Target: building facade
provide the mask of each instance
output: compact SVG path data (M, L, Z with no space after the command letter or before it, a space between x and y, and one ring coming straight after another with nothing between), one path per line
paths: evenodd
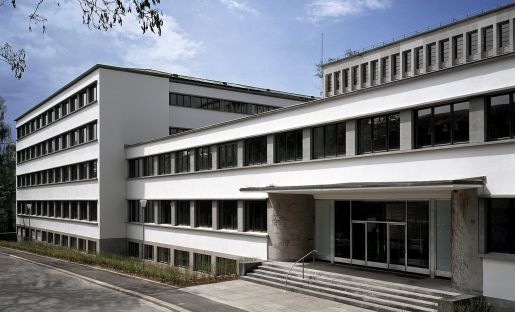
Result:
M61 132L85 124L88 139L90 124L98 119L97 138L70 153L63 152L62 163L52 157L41 158L41 163L18 165L18 202L47 199L57 201L68 195L81 200L99 200L97 221L91 221L91 209L86 209L85 219L71 223L37 218L37 228L95 238L107 250L127 251L129 255L201 269L206 264L223 265L244 258L275 260L295 260L314 249L321 260L450 278L455 286L480 292L490 297L514 301L515 259L515 184L511 181L515 173L515 56L514 45L515 5L510 5L324 65L324 98L294 105L299 96L285 100L285 95L260 101L246 98L238 100L283 107L258 114L210 125L205 120L220 112L192 116L193 129L166 137L162 128L190 128L184 121L197 105L211 105L209 100L185 98L192 91L172 88L174 78L113 71L98 69L80 79L50 103L54 104L86 88L86 95L96 86L99 95L83 109L90 116L62 128ZM65 166L71 163L85 169L87 181L55 187L55 195L48 187L24 188L26 174L32 184L34 171ZM42 130L40 136L19 140L18 152L48 137ZM26 113L18 121L18 129L52 105ZM148 80L148 92L138 92L138 99L129 90L142 79ZM17 212L21 235L27 227L23 203ZM223 99L216 89L200 96L206 98ZM91 178L91 166L97 154L97 178ZM244 111L241 107L224 110L230 114ZM140 200L147 200L145 210L140 209ZM167 101L175 106L171 109L160 104Z

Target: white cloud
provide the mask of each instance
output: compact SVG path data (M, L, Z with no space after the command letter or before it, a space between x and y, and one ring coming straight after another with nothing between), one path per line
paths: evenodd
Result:
M244 2L240 0L219 0L226 6L232 10L241 12L246 13L250 13L256 15L260 14L257 10L251 7L247 4Z
M311 0L306 6L308 18L311 22L316 22L322 19L340 19L346 16L348 16L362 13L369 10L375 10L388 8L390 5L390 0Z
M120 56L125 64L129 66L162 70L185 73L189 73L188 64L195 59L202 50L202 43L191 39L181 28L171 16L163 15L164 24L162 30L161 36L152 33L142 34L141 29L135 18L131 17L126 17L123 28L117 28L111 34L120 51L123 51Z

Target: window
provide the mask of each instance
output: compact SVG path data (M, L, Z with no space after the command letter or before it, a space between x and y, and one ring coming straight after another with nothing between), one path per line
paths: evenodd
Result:
M443 64L441 65L445 65L445 63L449 61L449 39L444 39L446 40L442 40L439 42L440 46L440 62Z
M128 209L129 207L128 216L128 221L131 222L140 222L140 212L139 201L137 200L129 200L128 203Z
M190 201L183 200L179 200L177 201L176 202L176 225L181 226L190 226Z
M398 76L400 72L400 54L395 54L393 55L392 56L392 69L394 77Z
M493 140L509 138L513 137L514 133L514 112L515 114L514 105L514 94L504 94L500 95L492 96L488 98L487 107L487 115L488 139Z
M267 204L266 200L250 200L245 202L245 231L258 232L267 232Z
M200 272L209 274L212 272L211 267L211 256L197 253L194 253L194 270Z
M96 243L97 242L93 241L88 240L88 253L91 254L96 254Z
M97 123L93 123L88 125L88 140L91 141L97 139Z
M86 201L83 201L79 202L79 219L82 220L87 220L87 215L88 203Z
M139 168L140 159L130 159L129 162L129 178L139 177L140 176L139 171L140 171Z
M220 111L237 113L250 115L272 110L278 108L272 106L239 102L230 100L226 100L186 95L170 93L169 104L171 106L180 106ZM175 128L170 128L170 135L186 131L191 129Z
M143 258L146 260L153 260L154 258L154 246L145 244L144 247L144 252Z
M351 68L352 74L352 83L353 87L355 87L357 86L359 82L358 77L358 70L359 70L358 66L355 66Z
M361 73L362 83L366 84L369 80L369 67L368 63L366 63L361 65Z
M453 58L454 60L458 60L462 59L463 55L463 35L461 35L453 37L453 45L454 49L453 54Z
M157 261L163 263L170 263L170 250L169 248L157 247Z
M237 142L229 142L231 143L227 143L219 144L218 147L218 169L237 167Z
M381 59L381 77L382 81L386 81L388 79L389 73L389 58L387 57L385 57Z
M341 72L339 71L335 72L334 73L334 84L335 94L338 94L341 87L341 80L340 82Z
M267 164L267 136L262 136L256 138L246 139L244 144L245 152L245 166L249 166L263 164Z
M71 219L78 219L78 203L74 201L71 201L70 204L71 215Z
M61 246L64 247L68 247L68 236L64 235L62 235L61 238Z
M468 39L468 45L467 47L468 51L468 55L471 56L476 55L478 51L478 34L477 30L475 31L474 31L467 33Z
M132 242L128 242L128 256L131 257L139 258L139 243Z
M96 99L96 93L97 89L96 85L94 85L89 87L88 86L87 92L88 90L88 102L90 103L95 101Z
M484 52L488 52L492 50L493 48L493 26L489 26L482 29L482 51Z
M166 174L170 174L171 172L171 158L172 154L170 153L164 153L166 154L162 154L158 155L158 174L161 175Z
M361 119L358 122L358 143L359 153L362 154L385 151L398 150L400 146L400 122L399 113L393 113L395 114L384 115Z
M504 199L486 199L486 217L487 247L487 251L493 253L515 254L515 228L513 224L515 221L515 199L502 198Z
M348 88L349 86L349 69L344 69L343 72L343 86L344 88Z
M510 43L510 38L509 21L505 21L498 24L498 46L501 48L508 47Z
M371 74L372 72L371 81L375 84L379 79L379 73L378 62L379 61L375 60L371 62Z
M142 158L142 162L143 176L150 176L154 175L154 158L153 156L150 156Z
M84 180L88 178L87 175L87 173L89 165L88 163L82 163L78 165L79 169L79 180Z
M69 202L67 201L63 201L62 204L62 218L69 218L70 214Z
M197 171L210 170L212 169L212 156L211 151L209 146L205 147L202 147L196 148L195 153L196 151L195 160L195 170Z
M77 244L77 238L75 237L70 237L70 248L75 249L77 249L78 245Z
M237 262L236 260L218 257L216 257L216 274L219 275L233 275L237 274Z
M159 202L159 223L162 224L171 224L171 201L167 200L164 200Z
M345 155L346 147L346 132L345 123L343 122L341 123L328 125L317 127L312 128L312 158L315 159Z
M147 201L147 205L144 209L144 222L147 223L155 223L154 212L154 201L149 201L151 200Z
M191 130L192 129L186 128L170 127L169 128L169 135L172 135L184 132Z
M412 68L412 51L410 50L403 52L404 71L404 74L408 74L411 72Z
M218 215L219 229L237 230L238 226L237 217L237 200L222 200L218 202Z
M178 267L182 267L185 268L189 267L189 258L190 254L189 252L176 249L174 251L174 266Z
M86 240L84 239L79 238L78 241L78 247L79 251L81 251L85 252L86 250Z
M185 172L189 172L190 168L190 157L189 150L182 150L184 151L180 151L176 152L176 172L179 173Z
M332 91L332 74L327 74L326 77L326 95L330 95L330 94Z
M293 161L302 160L303 156L303 152L302 139L303 139L302 130L297 130L276 134L275 137L275 161L276 163Z
M417 110L415 114L415 124L416 146L417 148L430 146L451 144L468 142L469 138L469 102L458 103L427 108Z
M89 204L89 221L97 222L97 215L98 214L97 207L97 202L95 201L90 201Z
M212 202L209 200L199 200L201 201L196 201L196 226L199 227L207 227L211 228L212 226Z
M87 164L89 167L89 179L93 179L97 178L97 160L95 160L87 163Z

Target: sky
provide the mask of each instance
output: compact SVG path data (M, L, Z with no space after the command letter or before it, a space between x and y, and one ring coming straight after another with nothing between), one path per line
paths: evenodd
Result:
M55 0L45 0L40 8L40 14L47 19L45 33L41 29L41 25L33 25L30 32L27 17L34 8L33 1L19 1L16 9L9 6L9 0L0 8L0 45L9 42L13 47L25 49L27 67L22 79L17 80L6 63L0 61L0 96L6 100L7 108L6 120L14 127L14 119L97 63L126 67L149 68L173 73L316 96L320 95L320 81L315 75L315 64L320 61L322 53L322 32L324 38L323 53L324 59L342 56L347 49L358 50L419 30L500 5L510 3L510 0L260 0L161 0L159 7L163 14L164 23L161 36L150 33L143 34L136 20L129 16L124 19L123 27L116 27L108 32L90 29L82 23L82 11L75 0L61 0L58 7Z

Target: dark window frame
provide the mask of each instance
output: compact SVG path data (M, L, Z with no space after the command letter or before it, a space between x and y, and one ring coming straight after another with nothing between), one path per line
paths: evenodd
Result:
M341 157L346 155L346 122L345 121L323 125L318 126L311 128L311 159L320 159L336 157ZM334 134L335 142L333 142L335 147L335 154L330 156L327 152L326 140L328 128L334 126L335 133ZM322 128L322 136L323 156L319 157L315 157L315 144L316 146L315 137L315 133L318 128ZM339 125L343 127L344 140L343 141L343 150L340 148L339 150L338 139L338 129Z
M256 137L253 138L245 139L244 144L244 166L252 166L266 164L268 159L267 158L267 135Z
M486 102L486 107L485 111L486 115L485 117L486 121L486 141L497 141L502 140L511 139L515 137L515 91L511 91L513 92L508 92L493 94L487 97ZM491 115L491 101L493 97L505 96L506 94L509 98L509 106L508 104L509 112L509 136L497 137L493 138L491 128L492 124Z
M274 163L282 163L299 161L303 160L303 129L298 129L285 132L278 133L274 135ZM289 159L288 144L288 138L294 137L295 142L293 151L294 157L291 159ZM284 145L284 155L280 155L280 151L282 142Z
M414 126L413 130L414 138L414 148L419 149L431 147L451 145L466 144L470 142L470 132L469 135L469 139L465 141L457 141L455 135L456 119L454 106L458 104L468 103L469 107L468 114L470 114L470 101L462 101L460 102L456 102L436 105L434 106L419 108L414 110L413 113ZM440 107L444 106L450 106L450 142L448 143L436 144L435 140L434 109ZM419 130L418 126L419 122L417 116L418 111L429 109L431 110L431 119L430 123L431 131L431 145L419 145L418 134Z
M400 112L395 112L381 115L376 115L364 118L357 119L357 150L359 155L365 154L378 153L385 152L396 151L400 150ZM376 150L374 147L374 123L374 119L379 118L384 117L386 121L386 149ZM361 126L361 121L370 119L370 151L362 152L362 144L361 135L363 130ZM392 133L391 124L391 116L395 116L393 115L398 115L399 131L399 146L394 148L390 148L392 138L391 137L391 131Z

